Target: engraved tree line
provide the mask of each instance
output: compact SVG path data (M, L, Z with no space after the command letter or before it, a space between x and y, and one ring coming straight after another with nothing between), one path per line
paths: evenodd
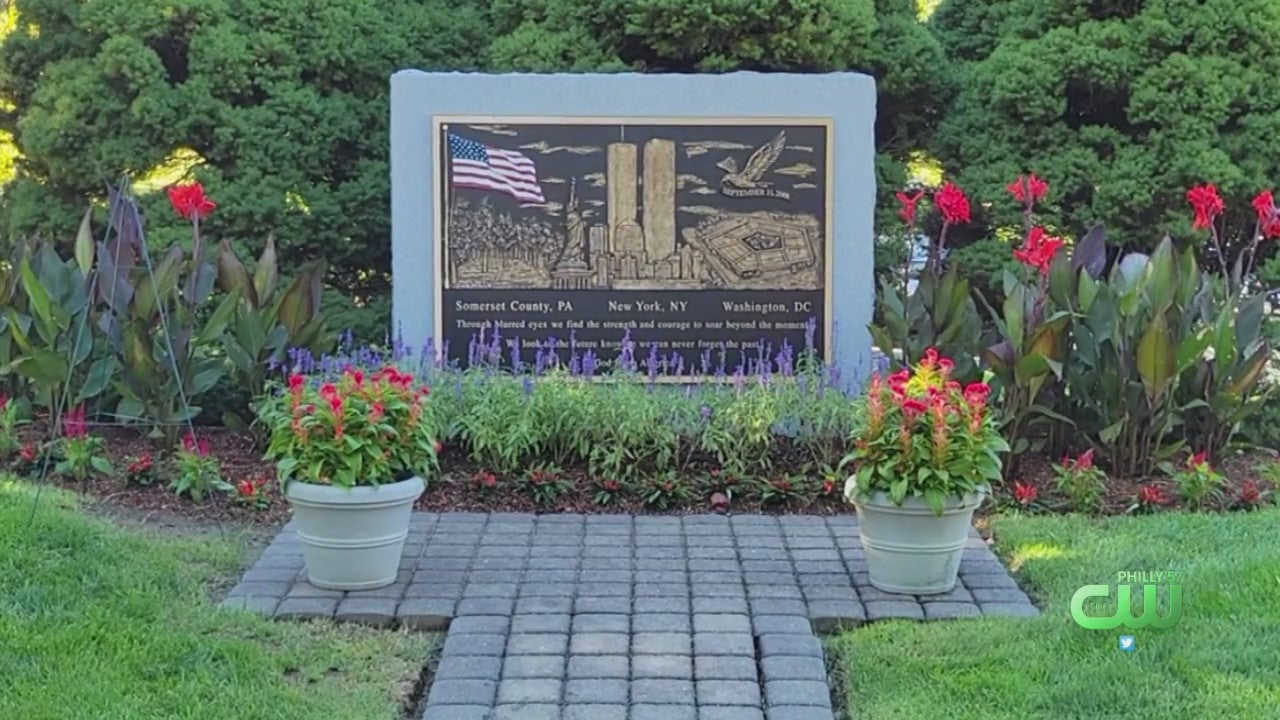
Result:
M464 264L479 263L477 271L486 274L498 272L511 266L513 262L522 262L536 268L548 268L561 252L564 242L563 228L544 220L528 217L516 219L510 213L497 211L486 199L477 204L458 198L451 212L447 239L451 280L456 281L458 268Z

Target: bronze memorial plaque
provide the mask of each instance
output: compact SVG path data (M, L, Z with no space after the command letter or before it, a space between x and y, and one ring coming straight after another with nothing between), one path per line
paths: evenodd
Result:
M748 368L764 353L790 352L797 360L810 346L820 359L830 361L831 127L830 119L540 118L435 118L438 189L436 201L436 337L448 344L448 357L466 362L481 341L490 348L497 332L504 362L532 363L538 348L554 342L562 362L589 352L603 365L618 358L627 338L642 370L647 357L661 356L666 374L708 375L713 367Z

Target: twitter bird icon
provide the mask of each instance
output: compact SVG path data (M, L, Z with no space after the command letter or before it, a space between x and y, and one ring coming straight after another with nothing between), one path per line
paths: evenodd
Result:
M1134 651L1135 647L1135 638L1131 635L1123 635L1119 637L1119 648L1121 651L1130 652Z

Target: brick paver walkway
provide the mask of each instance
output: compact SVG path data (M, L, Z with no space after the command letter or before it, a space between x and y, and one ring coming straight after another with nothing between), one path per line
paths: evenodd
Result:
M343 593L318 589L305 582L300 545L292 526L286 526L224 602L279 618L328 618L379 625L448 631L442 658L425 704L423 720L832 720L823 649L815 633L885 618L943 619L995 614L1032 616L1038 612L976 533L965 550L960 585L946 595L913 597L883 593L870 586L854 517L719 515L662 516L415 513L397 584L375 591Z

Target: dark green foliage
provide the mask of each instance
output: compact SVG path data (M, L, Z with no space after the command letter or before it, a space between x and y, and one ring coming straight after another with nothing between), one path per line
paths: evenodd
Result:
M1002 284L1005 271L1017 271L1018 263L1012 259L1011 251L1015 248L1011 244L997 239L988 238L954 250L948 257L948 265L955 268L960 276L967 279L973 291L981 294L982 298L993 307L999 307L1005 300Z
M1185 189L1200 182L1217 182L1228 201L1225 236L1232 255L1247 241L1254 222L1246 200L1277 181L1273 147L1280 120L1280 6L1269 0L1108 0L946 0L932 22L958 67L963 88L936 138L938 154L979 203L992 202L986 223L1006 225L1017 224L1017 206L1008 202L1003 186L1021 171L1032 170L1054 182L1041 211L1048 226L1082 227L1105 221L1112 243L1143 251L1153 249L1165 230L1203 243L1206 234L1191 232Z

